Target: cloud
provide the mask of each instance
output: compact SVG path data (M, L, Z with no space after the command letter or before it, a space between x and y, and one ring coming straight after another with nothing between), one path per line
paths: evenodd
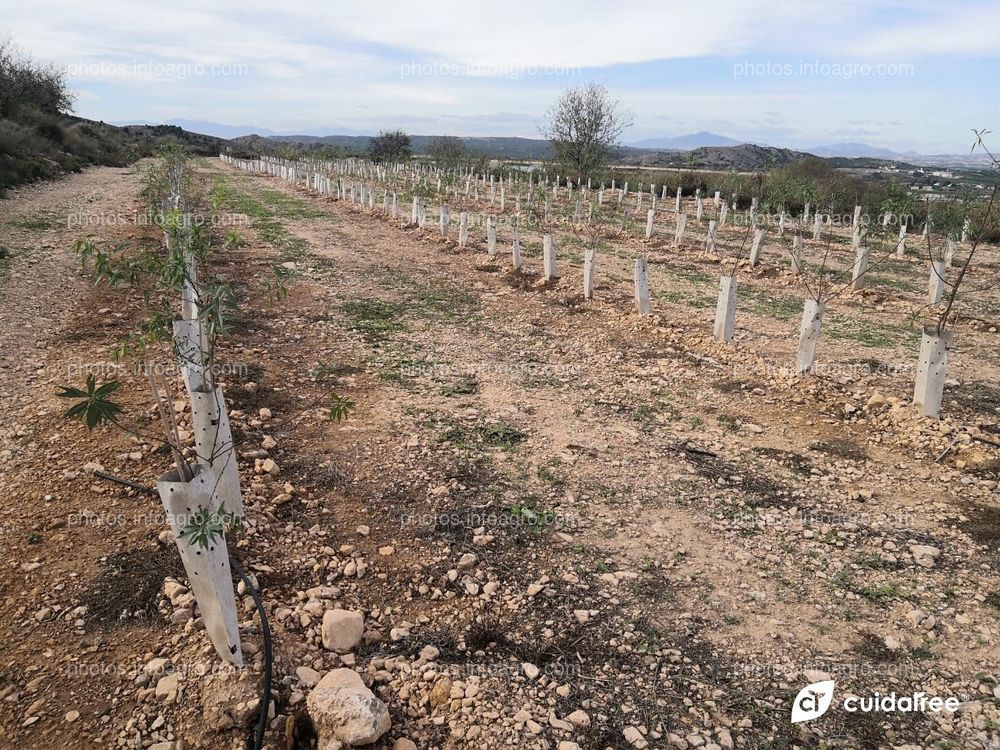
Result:
M989 64L973 66L968 57L1000 54L1000 6L994 1L844 0L833 6L813 0L718 0L707 6L639 0L618 8L601 0L578 0L572 5L521 0L485 7L458 0L423 0L419 4L385 0L332 4L287 0L279 4L262 0L172 0L169 12L152 0L109 0L87 5L65 0L39 3L7 3L3 26L33 54L82 71L71 83L79 91L78 114L108 120L172 118L238 122L284 131L308 132L325 123L369 132L388 126L473 135L495 134L537 136L537 122L563 87L582 80L603 80L635 115L637 126L626 138L678 134L703 129L747 139L802 138L807 145L842 129L891 133L918 141L965 137L969 127L997 119L996 101L976 91L991 82ZM921 75L933 76L935 67L923 61L929 55L969 73L932 86L912 78L836 80L805 76L732 79L733 61L857 60L920 61ZM215 65L244 65L242 75L188 74L184 71ZM124 65L124 72L86 70L85 65Z
M932 5L928 17L913 21L905 20L900 23L887 24L876 31L862 35L856 43L847 45L847 49L857 55L882 57L954 54L963 56L1000 54L1000 4L992 0L988 3L973 3L945 2ZM926 9L928 6L918 6L916 10Z

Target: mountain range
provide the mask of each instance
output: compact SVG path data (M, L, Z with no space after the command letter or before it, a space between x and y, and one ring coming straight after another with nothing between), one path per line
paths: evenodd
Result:
M255 135L287 142L329 144L360 150L366 147L370 134L342 128L338 129L320 128L310 134L280 133L271 129L250 125L230 125L206 121L182 119L173 119L161 124L180 127L187 131L228 139L238 139L244 136ZM707 147L737 146L749 142L706 131L672 137L653 137L626 143L626 150L654 151L685 151ZM508 137L465 137L467 148L501 157L522 158L545 158L550 156L548 142L539 139ZM797 150L818 156L857 158L862 157L900 159L918 156L914 151L899 152L858 142L846 142L821 145ZM415 150L420 154L433 136L411 136ZM139 125L145 123L138 121L111 123L117 125Z

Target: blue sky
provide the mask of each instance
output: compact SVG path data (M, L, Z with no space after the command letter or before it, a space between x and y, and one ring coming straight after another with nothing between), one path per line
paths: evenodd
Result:
M107 121L163 121L180 118L300 133L367 133L398 126L412 133L536 137L546 109L565 87L592 80L603 82L634 116L626 142L705 130L760 143L801 148L847 141L926 153L967 151L973 128L1000 128L1000 1L815 2L714 0L710 3L576 0L570 3L511 0L500 4L433 0L417 2L263 2L259 0L174 0L169 5L143 0L89 3L1 0L0 29L33 55L67 67L77 94L77 114Z

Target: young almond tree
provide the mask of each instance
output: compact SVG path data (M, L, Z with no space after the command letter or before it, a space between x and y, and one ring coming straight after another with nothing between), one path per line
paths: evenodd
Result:
M859 222L854 228L852 244L854 252L853 264L847 268L835 262L835 241L833 216L836 208L855 198L834 188L816 185L808 192L816 202L811 205L814 209L813 237L819 236L820 247L814 247L807 253L801 232L807 228L802 224L792 241L791 254L792 272L798 277L805 292L805 297L797 357L797 373L805 375L813 369L824 317L828 303L849 292L861 288L861 282L865 275L889 258L896 248L895 229L877 221ZM879 215L906 216L911 213L913 201L910 195L891 193L884 199ZM825 235L819 230L827 216L831 219ZM862 213L856 209L855 219Z
M973 262L982 249L986 238L994 234L1000 223L998 216L998 196L1000 192L1000 177L998 175L986 200L969 201L947 207L930 220L924 249L930 264L927 310L932 312L923 327L913 400L923 416L939 419L947 368L948 353L953 339L953 331L948 325L954 320L955 307L959 294L996 288L996 280L987 276L994 271L975 267ZM973 150L980 149L987 155L994 169L1000 170L1000 162L982 142L988 131L974 131L976 137ZM979 288L968 285L976 269L985 277ZM958 265L953 280L948 281L949 269L954 262ZM966 242L960 241L964 234Z

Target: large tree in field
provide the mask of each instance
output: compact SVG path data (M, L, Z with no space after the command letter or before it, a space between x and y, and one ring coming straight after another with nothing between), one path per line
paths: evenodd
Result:
M556 161L566 169L568 174L579 180L592 176L607 165L614 151L620 144L620 136L632 123L631 115L622 108L620 102L612 98L603 85L592 82L584 86L567 89L547 113L545 123L540 129L543 136L550 140Z
M385 162L402 161L410 158L412 151L410 136L400 130L393 131L380 131L378 135L370 139L368 147L369 157L376 162Z

